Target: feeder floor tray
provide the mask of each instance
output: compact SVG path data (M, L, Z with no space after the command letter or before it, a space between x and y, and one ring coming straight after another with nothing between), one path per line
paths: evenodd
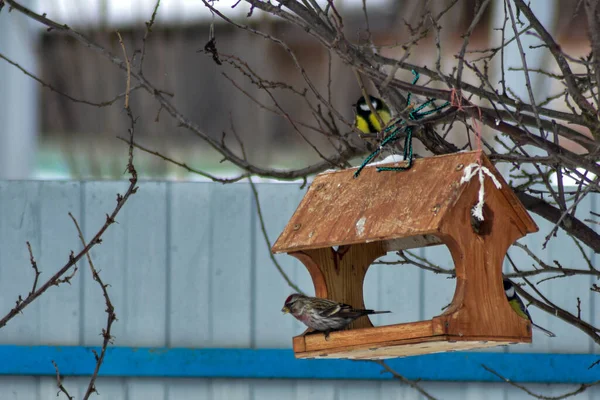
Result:
M506 345L520 343L531 343L531 336L519 337L448 335L443 332L441 320L434 319L428 321L424 321L379 327L332 332L327 341L322 333L317 333L294 337L293 344L296 358L338 358L361 359L382 359L440 352L457 351Z

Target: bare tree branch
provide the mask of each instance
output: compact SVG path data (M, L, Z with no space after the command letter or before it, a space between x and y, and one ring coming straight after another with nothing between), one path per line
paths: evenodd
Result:
M52 359L52 364L54 365L56 372L56 376L57 386L59 390L57 393L57 397L62 393L68 398L66 399L72 400L75 398L74 397L70 395L64 386L61 377L57 363L53 360Z
M391 368L388 364L381 360L374 360L370 362L372 362L379 365L385 369L385 371L389 372L394 378L407 385L413 388L424 397L429 400L438 400L426 391L417 383L406 378Z
M597 385L600 381L600 380L589 384L581 384L577 389L558 396L546 396L538 394L530 390L526 387L522 385L518 384L507 378L502 375L491 368L487 366L482 364L481 366L486 370L501 379L505 382L523 391L528 395L537 399L544 400L562 400L570 397L575 396L583 392L588 388Z

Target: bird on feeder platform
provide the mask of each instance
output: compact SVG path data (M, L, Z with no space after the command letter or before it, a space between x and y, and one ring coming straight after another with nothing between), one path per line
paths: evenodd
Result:
M355 309L349 305L322 298L306 296L302 294L296 293L287 297L282 310L283 313L289 313L310 328L317 331L324 332L326 340L331 331L340 330L344 328L356 319L366 315L389 313L392 311L377 311L365 309Z
M550 331L534 323L533 322L531 317L521 298L517 295L513 285L508 279L504 279L503 284L506 296L510 306L519 316L523 318L528 319L533 327L541 331L550 337L555 337L556 335Z

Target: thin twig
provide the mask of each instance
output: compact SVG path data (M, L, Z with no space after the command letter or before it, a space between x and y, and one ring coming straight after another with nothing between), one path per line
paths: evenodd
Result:
M379 365L384 368L387 372L391 373L394 378L411 387L421 394L423 396L429 400L438 400L426 391L416 382L408 379L391 368L388 364L381 360L370 360L372 362Z
M184 169L191 173L197 174L204 177L216 182L225 184L234 183L247 178L251 174L245 173L233 178L220 178L189 166L185 163L177 161L159 152L151 150L141 145L136 142L133 142L133 147L147 153L160 158L165 161L175 165ZM120 136L117 136L118 139L123 141L129 144L129 140Z
M41 273L38 268L37 263L34 258L29 240L26 243L30 257L30 262L35 274L34 280L31 291L30 290L29 295L30 295L37 290L36 289L38 281L39 276Z
M146 53L146 48L147 40L149 35L152 31L152 27L154 24L160 4L160 0L157 0L154 7L152 15L150 20L145 23L146 29L144 36L142 40L142 47L140 60L139 71L140 75L143 75L143 65Z
M129 180L130 184L124 195L117 194L117 203L114 209L100 228L89 243L79 252L75 256L72 252L68 262L46 281L41 287L29 294L26 298L21 301L17 301L16 306L7 313L0 321L0 329L4 327L13 318L20 313L30 304L39 297L49 288L64 280L65 274L82 258L95 246L102 242L102 238L107 229L115 222L116 217L131 195L137 192L137 172L133 164L133 128L135 121L131 114L131 112L128 108L128 114L132 122L130 130L129 157L127 170L131 176Z
M104 359L107 348L109 344L112 344L111 326L117 320L113 305L110 299L107 289L108 285L104 284L99 274L94 265L89 252L86 255L93 279L98 283L102 291L105 300L107 317L106 327L102 329L103 342L102 345L100 355L97 354L95 350L93 350L96 361L96 365L89 382L88 387L83 398L85 400L89 398L92 393L98 393L95 386L95 382ZM77 221L73 215L70 212L69 215L73 222L78 232L78 235L83 246L85 247L86 243L83 234Z
M129 61L124 43L121 36L119 32L117 30L117 34L119 41L121 47L124 55L124 59L126 64L126 68L127 76L126 84L125 101L124 108L127 109L129 108L129 97L131 85L131 66Z
M53 360L52 359L52 363L55 368L56 374L56 376L57 386L59 390L57 393L57 397L62 393L70 400L74 400L74 397L70 395L64 386L61 377L57 363Z
M479 22L488 6L491 0L486 0L481 4L480 4L476 14L473 19L467 31L464 36L463 43L458 55L457 56L458 62L456 78L456 89L459 93L462 89L462 75L464 67L464 63L465 53L467 49L471 35L473 31Z
M76 98L65 93L59 90L52 85L43 81L43 80L39 78L5 56L0 52L0 57L10 64L14 66L20 70L26 75L33 79L44 87L66 98L75 103L79 103L92 106L101 108L113 105L115 102L126 95L126 93L122 93L117 95L110 100L105 101L101 102L93 102ZM143 85L139 84L130 89L134 91L142 87Z
M589 387L597 385L600 381L596 381L588 384L581 384L576 390L557 396L546 396L535 393L530 390L524 386L516 383L509 379L503 376L491 368L483 364L481 366L486 370L499 378L505 382L525 392L530 396L540 400L562 400L574 396L583 392Z
M257 214L259 219L261 230L263 237L267 246L268 252L271 259L276 268L282 277L290 287L298 293L303 293L299 287L295 284L293 282L285 272L271 251L271 244L266 228L257 190L255 185L251 177L248 177L248 181L250 184L253 194L256 207Z

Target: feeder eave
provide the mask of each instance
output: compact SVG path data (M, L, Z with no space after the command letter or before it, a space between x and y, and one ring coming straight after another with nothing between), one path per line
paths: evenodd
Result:
M442 243L438 236L440 231L436 229L431 231L419 232L412 235L393 234L387 237L368 237L354 238L347 240L337 242L329 240L308 243L304 242L295 243L291 242L287 242L286 247L280 246L281 242L276 242L273 246L271 250L273 254L291 253L300 251L321 249L339 246L348 246L366 243L384 242L383 245L387 251L393 251L416 248L440 244Z
M354 178L355 168L321 174L316 177L293 215L274 245L272 251L278 253L304 249L353 244L384 240L393 240L432 234L440 230L443 218L453 210L453 206L460 197L467 184L460 184L465 167L478 161L480 152L464 152L415 160L411 169L400 173L378 173L375 166L367 166L358 178Z
M323 173L316 177L290 220L273 246L272 251L277 253L386 240L395 240L434 234L440 231L445 220L450 220L455 213L462 212L455 207L468 185L478 184L476 176L468 183L461 183L465 168L480 161L492 173L501 184L500 190L491 184L487 195L499 195L513 213L499 217L512 218L523 235L540 230L516 195L485 155L477 151L458 153L415 160L410 170L397 173L378 173L375 166L367 166L358 178L354 178L355 168Z

